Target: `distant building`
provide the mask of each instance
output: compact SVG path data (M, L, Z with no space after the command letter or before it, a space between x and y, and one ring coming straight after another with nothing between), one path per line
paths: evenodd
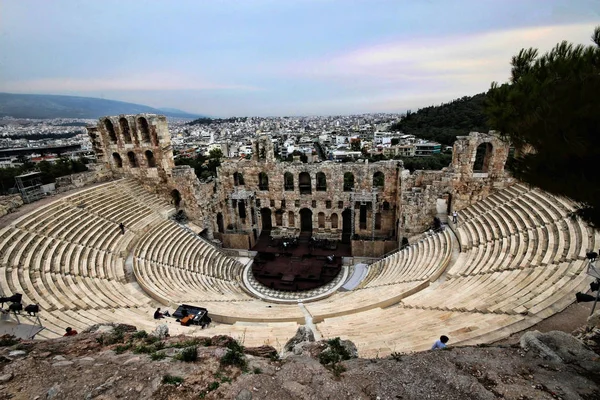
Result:
M415 149L415 156L428 156L441 153L441 144L433 142L425 142L423 143L417 143L414 145Z

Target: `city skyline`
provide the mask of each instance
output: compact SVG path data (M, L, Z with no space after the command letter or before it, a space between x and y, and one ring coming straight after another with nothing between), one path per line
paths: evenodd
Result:
M0 0L0 74L0 91L98 97L221 117L240 115L272 116L291 115L323 115L403 111L450 101L455 98L487 91L492 81L506 82L510 74L510 58L522 48L533 47L545 52L562 40L587 44L600 15L600 0L466 1L400 1L266 0L193 2L189 1L167 2L140 1L130 2L29 1L13 2Z

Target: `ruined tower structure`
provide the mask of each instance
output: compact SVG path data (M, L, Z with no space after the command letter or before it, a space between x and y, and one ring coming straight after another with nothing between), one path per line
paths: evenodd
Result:
M272 138L264 134L254 139L252 160L224 160L217 172L217 179L201 183L190 166L174 166L171 141L165 116L141 114L99 118L97 126L88 128L98 159L117 178L125 177L139 180L148 190L166 197L179 209L184 210L188 217L208 239L218 239L225 248L251 249L262 232L283 236L298 236L302 234L351 243L353 255L378 257L397 248L401 238L420 233L430 227L435 216L443 220L452 210L459 210L489 195L493 190L508 186L513 180L504 172L509 146L494 134L474 133L458 138L454 145L452 164L440 171L407 171L401 161L360 162L338 163L333 161L302 163L299 159L289 162L275 160Z

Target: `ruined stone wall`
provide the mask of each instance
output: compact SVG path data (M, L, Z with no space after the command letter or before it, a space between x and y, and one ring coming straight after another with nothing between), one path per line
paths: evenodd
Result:
M206 236L211 237L212 229L210 218L213 212L212 199L214 192L214 183L201 183L191 168L187 166L175 167L170 135L165 117L151 114L111 116L100 118L97 126L87 127L98 162L110 169L115 177L131 177L136 179L149 191L162 196L170 201L174 206L185 211L187 216L198 225L209 229Z
M380 257L397 249L398 245L397 241L393 240L381 240L377 241L355 240L351 240L352 255L355 257L371 257L376 258Z
M56 193L62 193L71 190L81 188L92 184L110 181L113 177L112 171L103 164L87 164L88 171L56 178Z
M303 218L312 225L312 235L321 238L353 240L357 255L374 256L389 252L388 243L398 242L402 237L421 232L429 227L438 212L440 201L448 203L448 211L462 209L487 196L493 191L509 185L514 181L504 170L509 147L494 134L473 133L456 139L452 164L441 171L417 171L411 174L397 161L342 163L328 161L319 163L283 162L275 160L271 138L261 135L254 143L253 160L226 160L218 170L218 176L213 182L201 183L189 166L174 166L172 147L165 117L147 114L100 118L98 126L87 128L99 160L115 177L126 176L137 178L148 190L169 198L178 209L183 209L192 221L205 229L206 236L212 238L214 234L227 247L247 248L252 246L270 218L272 234L299 235L303 226ZM487 151L480 171L474 171L473 165L480 145ZM355 177L351 192L344 189L345 173ZM385 244L367 244L371 237ZM288 188L286 174L291 174L292 184ZM324 177L325 184L321 186L318 177Z
M399 220L399 236L405 236L421 232L433 224L433 218L437 215L436 204L438 199L447 199L450 210L460 210L488 196L494 191L507 187L515 181L504 169L510 146L491 131L489 134L473 132L466 136L458 137L454 145L452 165L441 171L415 171L412 175L405 170L402 173L400 181ZM482 144L488 147L483 163L483 171L474 171L473 167L476 158L477 148Z
M13 194L15 195L0 196L0 217L15 211L19 208L24 204L22 198L20 194Z
M224 162L218 171L218 201L217 209L223 217L223 224L226 229L251 233L255 229L258 235L262 231L264 215L270 213L273 228L287 234L298 234L301 229L301 210L305 209L312 213L312 233L318 237L340 239L342 235L344 210L355 213L354 234L379 237L393 237L397 194L398 162L394 161L371 163L337 163L330 161L319 163L311 163L250 160ZM344 173L351 173L354 177L354 192L344 191ZM237 201L231 201L242 193L246 193L244 204L246 211L246 217L242 218ZM366 205L366 222L361 230L360 217L360 202ZM373 198L376 212L381 215L377 229L373 230ZM376 172L382 174L382 187L373 187L373 177ZM286 188L286 173L291 174L293 181L292 188ZM267 175L268 187L261 184L259 176L262 172ZM325 178L325 185L321 186L317 179L317 175ZM353 201L353 194L359 196L368 201ZM243 178L243 184L239 184L239 173ZM218 230L216 219L214 229Z

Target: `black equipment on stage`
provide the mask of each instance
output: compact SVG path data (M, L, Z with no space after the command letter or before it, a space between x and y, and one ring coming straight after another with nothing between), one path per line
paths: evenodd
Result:
M29 314L27 315L34 316L39 312L39 305L37 304L28 304L23 310Z
M21 313L19 312L23 309L23 305L20 303L13 303L9 305L9 310L15 313Z
M186 319L186 325L192 324L201 326L203 328L209 325L213 321L208 315L208 310L205 308L190 305L182 304L177 309L171 316L178 319L184 319L185 317L192 316L192 318Z
M593 296L579 292L577 292L576 295L576 299L577 303L584 302L588 302L595 301L596 298Z
M18 293L16 293L11 296L7 297L0 297L1 308L2 307L5 305L3 304L9 302L16 303L21 303L22 299L22 294Z

